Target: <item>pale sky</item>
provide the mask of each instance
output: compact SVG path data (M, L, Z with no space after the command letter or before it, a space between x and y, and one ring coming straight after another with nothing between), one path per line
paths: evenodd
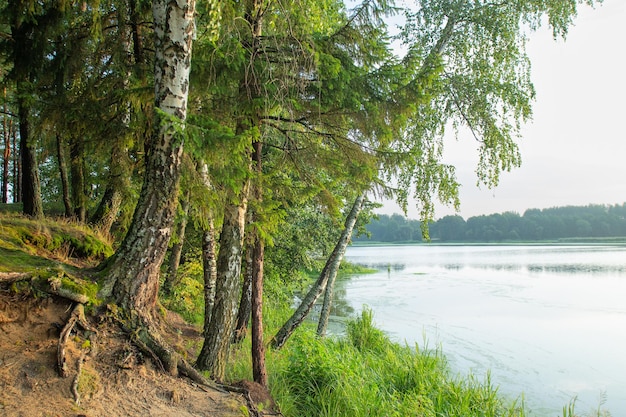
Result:
M527 208L545 208L570 205L605 204L621 204L626 202L626 63L626 0L606 0L594 9L583 5L566 39L553 40L551 32L545 27L533 35L527 49L532 62L532 78L538 95L533 106L533 119L523 129L519 143L522 155L522 166L501 176L500 185L493 190L476 188L477 144L470 134L461 134L458 142L452 138L446 142L446 162L456 165L458 178L461 183L461 215L466 218L477 215L513 211L523 214ZM395 204L386 202L380 213L402 212ZM452 208L439 207L436 213L436 218L455 213ZM416 209L409 207L409 217L417 218Z

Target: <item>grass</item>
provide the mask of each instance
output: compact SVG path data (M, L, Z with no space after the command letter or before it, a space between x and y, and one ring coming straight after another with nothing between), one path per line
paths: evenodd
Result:
M0 249L3 261L0 265L0 270L21 272L26 268L50 266L54 264L53 259L63 263L71 263L72 258L81 258L96 262L112 255L113 251L110 243L105 238L86 226L76 224L66 220L45 219L36 221L17 214L7 213L0 213Z
M489 381L478 381L472 376L461 378L453 376L441 351L422 350L394 343L380 330L374 326L371 311L365 310L360 317L348 323L345 337L318 339L310 326L306 326L297 332L282 350L268 352L267 363L272 393L285 416L320 417L398 416L521 417L526 415L522 402L509 403L502 399ZM249 344L247 342L235 351L228 372L228 377L233 380L249 378Z
M16 288L22 286L24 291L28 291L55 283L59 289L87 296L91 303L97 303L96 295L98 290L97 284L85 278L84 268L93 266L114 253L111 244L97 232L86 226L62 219L47 218L40 220L34 220L15 213L0 213L0 272L28 272L35 278L32 282L16 284Z

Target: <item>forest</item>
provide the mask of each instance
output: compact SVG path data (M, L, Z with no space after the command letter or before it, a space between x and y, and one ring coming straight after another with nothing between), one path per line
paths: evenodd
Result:
M427 240L423 238L423 229L421 221L409 219L399 214L389 215L379 215L366 226L366 233L355 237L354 242L419 242L423 241L438 242L492 242L515 242L584 240L591 241L603 238L624 238L626 234L626 204L606 205L571 206L526 210L522 216L514 212L510 212L470 217L466 220L459 215L450 215L429 223Z
M266 348L280 350L322 296L324 300L316 334L324 338L334 280L353 231L363 229L379 197L393 198L403 207L415 200L422 221L433 221L435 200L458 208L458 185L454 167L442 162L445 133L466 129L478 144L477 181L489 187L496 186L501 175L522 163L517 141L521 126L530 119L535 95L526 48L529 33L548 25L555 38L564 38L579 8L595 4L592 0L421 1L399 6L388 0L368 0L348 4L338 0L277 2L269 0L222 1L168 0L1 0L0 5L0 77L2 81L1 128L3 210L19 212L36 225L60 218L90 228L109 240L112 250L95 268L27 271L1 277L50 283L36 288L76 302L76 320L88 329L80 305L102 306L89 311L93 319L107 314L143 354L158 363L165 374L185 376L205 386L225 380L230 352L241 337L250 340L251 380L267 388ZM202 348L191 358L174 349L162 336L161 309L167 298L189 288L179 272L193 260L198 265L202 310ZM278 299L293 283L295 273L311 265L317 268L316 278L301 303L270 336L264 328L265 301ZM3 260L15 255L12 244L2 248ZM436 400L410 397L422 407ZM21 234L20 242L33 243ZM397 26L389 21L400 16Z

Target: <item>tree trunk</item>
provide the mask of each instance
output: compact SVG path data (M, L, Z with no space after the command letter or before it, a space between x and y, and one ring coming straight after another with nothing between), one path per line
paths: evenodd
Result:
M266 388L268 384L267 372L265 364L265 351L263 325L263 289L264 267L264 243L257 225L262 221L259 212L263 198L262 175L262 141L257 141L253 143L254 149L253 158L256 168L257 176L254 189L254 195L256 202L256 208L253 213L253 222L256 226L253 232L253 236L252 275L252 323L251 346L251 354L253 374L253 380Z
M263 288L264 254L264 243L257 233L256 243L254 247L253 264L252 297L252 318L251 347L253 380L266 388L268 385L268 381L267 372L265 364L265 348L263 334Z
M68 181L67 166L64 153L62 140L59 134L56 135L57 158L58 162L62 188L62 197L64 205L66 217L72 217L72 206L70 198L69 186Z
M102 232L109 235L113 226L118 217L121 207L123 201L122 192L116 183L117 179L109 179L102 197L98 206L91 217L89 223L96 227Z
M8 119L6 103L4 107L5 113L3 117L3 137L4 141L3 160L2 183L2 203L8 203L8 195L9 173L10 173L9 166L11 155L11 136L12 124L11 122L7 123L7 117ZM6 98L6 88L5 91L5 100Z
M18 115L19 119L21 170L22 178L21 185L23 208L23 213L34 218L43 218L43 204L41 196L41 191L36 150L30 139L30 129L29 116L30 110L27 106L25 98L18 98Z
M219 249L217 261L217 277L215 291L215 299L212 313L208 325L205 318L205 333L204 343L196 364L199 369L209 371L212 379L219 381L223 379L236 318L240 289L240 278L243 243L244 228L247 206L247 184L243 192L240 204L228 204L225 209L224 218L219 244Z
M153 0L153 10L155 37L155 109L153 134L146 142L146 167L143 185L131 225L125 239L109 264L107 279L101 291L103 296L113 298L128 314L137 316L141 323L150 324L153 320L153 310L157 300L159 280L159 270L168 246L175 213L179 184L183 146L180 130L186 118L190 66L194 24L195 0L180 2L165 0Z
M84 142L82 136L72 135L70 139L70 161L71 195L72 199L73 213L77 220L83 224L86 220L86 199L85 192L84 157Z
M34 218L43 218L43 207L41 195L36 148L31 137L30 124L31 108L29 104L32 99L32 93L29 87L32 81L33 65L40 58L35 50L34 43L34 32L38 29L36 22L24 21L16 15L11 25L13 61L13 72L17 75L16 86L17 107L19 123L20 146L21 200L23 204L23 213ZM14 3L11 7L17 7Z
M118 220L119 215L124 196L127 195L126 190L131 187L130 180L131 163L128 154L127 138L119 138L112 146L111 156L109 166L109 173L106 187L99 204L89 221L93 225L104 233L109 234L116 220ZM128 125L130 117L130 110L126 108L126 112L124 118L126 127Z
M243 275L243 281L238 313L237 321L233 335L233 343L238 344L245 338L251 314L252 304L252 276L253 272L252 267L252 258L254 247L249 241L245 250L246 266Z
M205 310L204 328L203 335L207 334L210 321L212 317L212 313L215 301L215 291L217 276L216 256L215 233L212 217L210 218L208 227L203 231L202 238L202 250L203 270Z
M344 228L340 237L319 276L294 313L273 338L271 344L275 348L281 348L294 331L304 320L311 310L316 301L325 289L329 281L335 277L344 254L350 240L351 235L365 200L365 192L357 197L345 221Z
M170 255L167 272L164 283L164 289L168 294L178 284L177 273L180 263L185 236L185 234L188 218L190 193L186 192L181 202L181 206L183 213L182 217L176 229L176 240L170 250Z
M17 203L21 202L22 190L21 184L22 184L21 156L18 147L18 143L15 128L12 133L13 149L14 160L13 171L13 202Z

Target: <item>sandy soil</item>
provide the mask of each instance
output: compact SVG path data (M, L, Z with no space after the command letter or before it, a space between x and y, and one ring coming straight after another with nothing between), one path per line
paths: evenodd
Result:
M241 394L227 393L201 387L184 378L172 377L156 370L149 358L144 358L139 352L115 326L105 323L99 324L95 343L88 343L83 331L70 335L67 350L68 377L62 379L57 370L57 349L60 331L70 314L72 306L69 301L47 297L37 299L15 295L7 290L0 290L0 416L38 417L75 416L101 417L122 416L179 416L183 417L200 416L227 417L244 416L245 402ZM197 342L198 333L175 315L167 315L171 325L170 340L179 346L192 345ZM80 356L85 358L81 368L80 379L75 383Z

